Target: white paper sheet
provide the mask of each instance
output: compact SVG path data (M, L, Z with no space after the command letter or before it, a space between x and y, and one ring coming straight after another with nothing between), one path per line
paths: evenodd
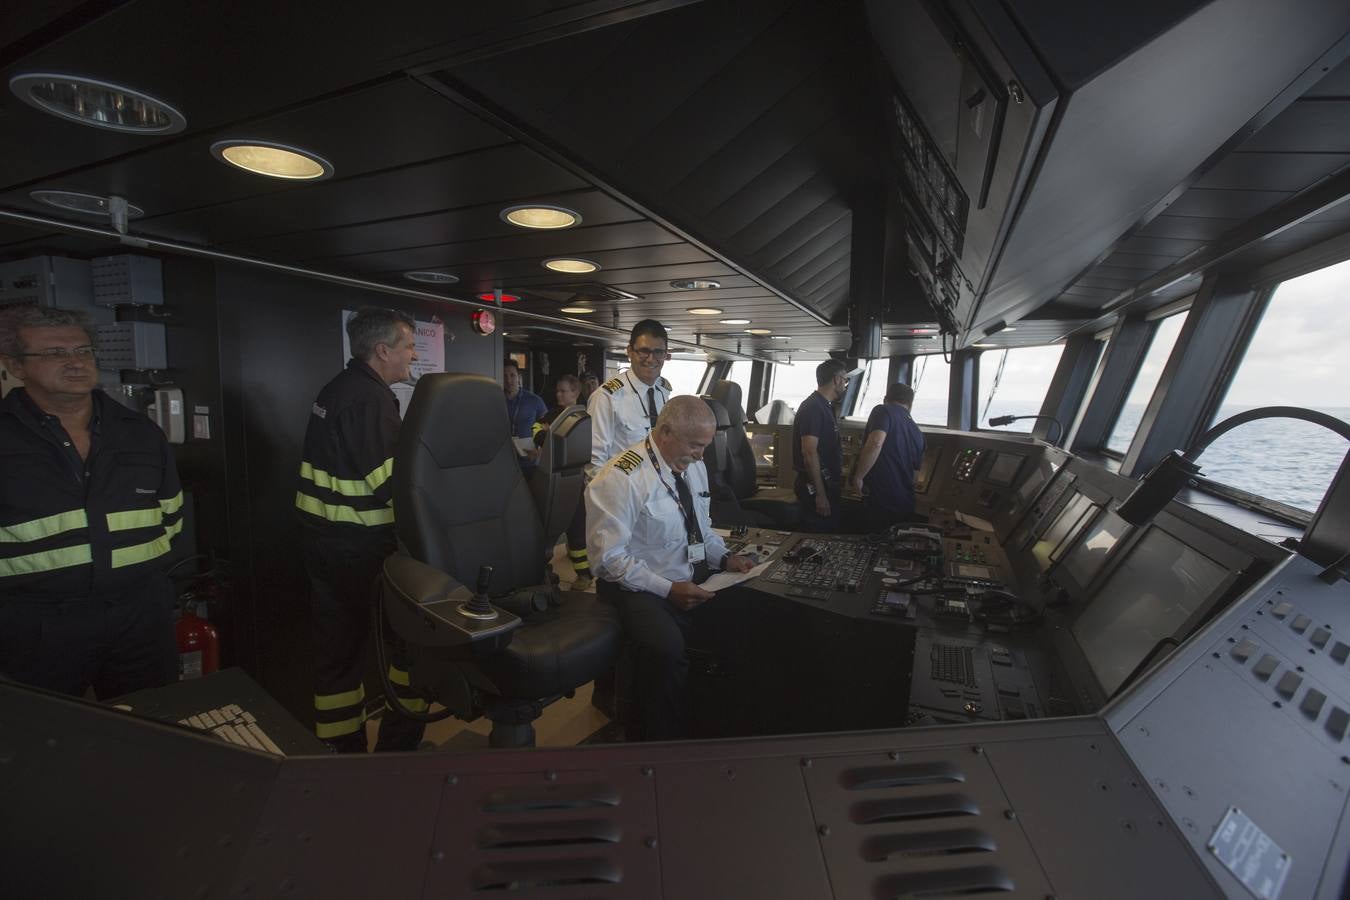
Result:
M726 571L715 573L699 586L706 590L714 592L727 588L759 576L767 569L772 560L768 560L755 566L747 572L741 573Z

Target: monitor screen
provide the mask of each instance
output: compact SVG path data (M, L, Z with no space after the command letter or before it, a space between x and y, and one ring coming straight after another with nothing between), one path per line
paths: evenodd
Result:
M929 446L925 450L924 455L914 481L914 487L915 493L925 493L928 488L932 475L936 468L941 456L941 447Z
M1072 631L1105 694L1110 696L1163 638L1184 637L1177 632L1216 595L1230 574L1226 568L1156 527L1150 528L1122 561L1072 625Z
M1075 492L1032 547L1032 553L1039 567L1043 570L1049 568L1051 562L1059 558L1062 546L1077 533L1079 527L1097 507L1089 498L1080 493Z
M1130 528L1129 524L1113 512L1108 511L1094 526L1086 531L1084 539L1067 552L1061 567L1079 588L1085 588L1101 570L1110 554Z
M1020 454L999 452L990 466L986 478L989 483L997 486L1010 487L1014 482L1025 457Z
M747 432L750 439L757 469L776 469L776 433L771 432Z

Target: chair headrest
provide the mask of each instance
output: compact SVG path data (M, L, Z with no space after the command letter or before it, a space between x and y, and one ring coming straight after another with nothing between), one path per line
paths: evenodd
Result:
M712 397L720 402L726 408L730 426L735 427L743 426L745 419L744 411L742 405L742 392L741 387L737 382L726 380L721 380L713 387Z
M484 376L461 373L433 373L419 377L403 426L403 432L414 434L440 468L483 465L489 462L511 438L502 388L495 380Z
M551 456L551 467L555 471L582 467L591 461L591 426L586 407L581 405L573 405L563 410L550 425L550 438L548 442Z
M724 431L731 427L731 422L728 410L721 402L710 395L704 395L702 398L713 414L715 419L717 432Z

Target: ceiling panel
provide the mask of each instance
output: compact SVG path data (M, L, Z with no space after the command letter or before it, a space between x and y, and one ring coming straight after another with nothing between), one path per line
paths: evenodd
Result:
M1297 101L1241 146L1242 151L1326 153L1350 153L1350 128L1345 127L1345 123L1350 121L1350 99L1310 99Z
M1236 152L1221 161L1197 181L1195 186L1200 188L1239 189L1292 192L1302 190L1320 179L1334 174L1350 163L1350 153L1292 153Z
M1167 217L1195 217L1215 219L1242 220L1257 215L1291 196L1290 192L1244 190L1191 188L1167 209Z

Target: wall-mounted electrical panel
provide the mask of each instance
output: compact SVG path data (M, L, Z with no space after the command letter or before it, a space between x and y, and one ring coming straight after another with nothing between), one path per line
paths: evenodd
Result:
M91 268L88 261L49 256L38 256L26 259L0 263L0 307L20 305L29 305L86 311L94 323L113 322L112 310L97 308L94 303Z
M164 301L162 269L161 262L156 258L130 254L121 254L113 256L98 257L91 261L91 270L94 302L100 306L137 305L142 306L163 305Z
M163 323L137 322L121 322L98 325L98 368L105 370L119 370L123 369L146 370L167 368L165 329Z

